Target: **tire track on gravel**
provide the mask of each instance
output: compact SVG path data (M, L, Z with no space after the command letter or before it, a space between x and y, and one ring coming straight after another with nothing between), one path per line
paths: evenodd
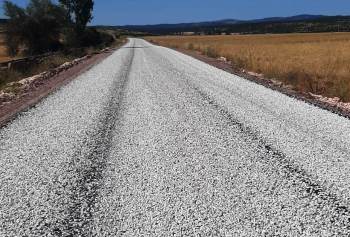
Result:
M286 179L292 179L296 181L295 186L300 186L301 187L300 193L304 193L304 198L316 198L322 201L326 205L331 207L336 213L333 220L336 221L336 219L341 220L347 230L350 231L350 212L349 208L343 201L330 191L325 188L304 170L292 162L280 151L274 148L261 138L258 133L254 131L249 127L245 126L242 122L236 120L228 110L220 105L209 95L193 85L190 85L197 94L205 101L214 108L227 119L229 123L236 127L244 134L257 143L260 148L270 154L270 156L264 156L261 160L265 162L271 162L278 163L285 176ZM268 158L268 160L264 159Z
M77 167L75 171L78 176L78 181L71 191L70 204L68 208L69 217L62 221L62 225L53 228L53 235L60 236L91 236L92 232L91 224L93 221L93 213L97 211L95 207L96 198L98 197L101 184L103 177L102 173L105 168L110 152L111 144L113 137L113 132L117 123L120 113L120 109L125 92L129 79L129 75L134 59L134 46L126 48L127 50L131 50L131 52L126 65L117 77L119 79L114 82L113 88L111 90L111 97L100 119L99 127L91 137L92 142L88 141L86 146L90 148L90 153L86 156L84 161L72 161L71 167L77 166L73 163L82 163L81 167Z

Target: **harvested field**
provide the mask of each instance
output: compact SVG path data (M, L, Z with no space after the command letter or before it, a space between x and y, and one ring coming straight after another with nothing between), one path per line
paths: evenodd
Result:
M223 57L232 62L233 68L242 69L263 74L265 77L282 81L285 84L291 85L295 89L299 91L323 95L329 97L337 97L346 102L350 101L350 33L321 33L319 34L295 34L273 35L245 35L223 36L178 36L148 37L147 39L155 43L168 47L195 50L212 57Z

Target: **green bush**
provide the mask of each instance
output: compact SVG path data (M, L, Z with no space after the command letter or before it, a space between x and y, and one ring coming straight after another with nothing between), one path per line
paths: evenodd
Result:
M49 0L31 0L26 8L22 8L9 1L4 1L3 7L4 9L5 15L9 17L7 25L7 43L9 47L9 53L13 55L17 53L19 48L24 45L26 49L26 53L29 55L39 54L60 49L62 45L59 40L60 33L61 29L65 22L65 12L63 8L53 3Z
M113 36L109 34L104 32L100 32L93 28L87 28L81 37L80 40L80 46L83 47L88 47L100 45L98 46L103 47L110 45L114 40Z

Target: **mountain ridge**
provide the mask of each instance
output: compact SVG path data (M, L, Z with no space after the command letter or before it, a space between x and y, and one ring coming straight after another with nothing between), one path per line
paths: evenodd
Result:
M312 20L321 18L330 16L325 15L299 14L301 15L288 16L286 17L273 17L261 18L249 20L243 20L231 18L222 19L210 21L189 22L175 23L168 23L152 24L138 25L140 24L134 25L125 25L117 26L122 28L129 27L169 27L171 28L189 26L187 27L198 26L223 25L228 25L244 23L248 23L271 22L295 21L306 20Z
M219 34L254 34L277 33L306 33L329 32L350 32L350 16L338 15L334 16L302 14L285 17L272 17L249 20L227 19L189 23L185 23L145 25L104 26L96 26L94 27L110 28L124 30L131 32L138 32L143 34L158 35L202 34L206 35Z

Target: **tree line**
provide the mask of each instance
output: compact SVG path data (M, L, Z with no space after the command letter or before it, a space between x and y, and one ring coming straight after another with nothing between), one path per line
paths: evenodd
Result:
M100 44L106 41L113 41L113 37L109 35L101 33L94 29L87 27L87 25L92 19L94 4L94 0L60 0L57 4L49 0L30 0L26 7L21 7L7 0L3 4L4 13L9 18L7 22L7 28L6 41L10 55L15 55L22 51L27 55L31 55L71 48L75 48L92 46Z

